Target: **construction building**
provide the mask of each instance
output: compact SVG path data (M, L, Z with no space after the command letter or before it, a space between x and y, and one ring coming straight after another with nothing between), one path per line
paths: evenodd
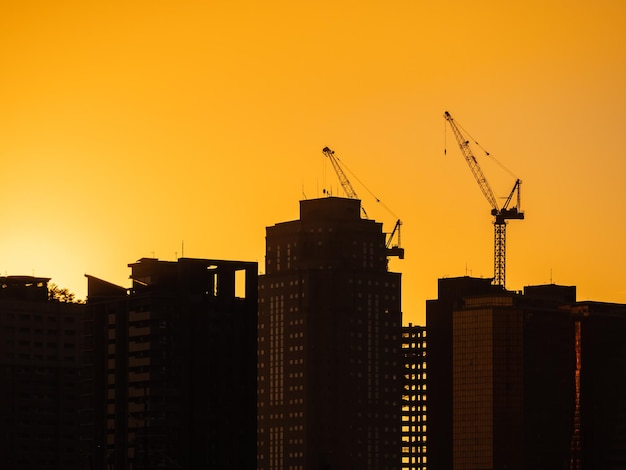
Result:
M524 469L547 468L573 469L620 468L626 464L626 414L624 405L626 381L622 365L626 359L626 348L620 339L626 332L626 306L593 302L576 302L576 287L551 285L525 287L524 293L507 291L485 279L464 277L439 280L439 299L427 302L428 360L428 469Z
M76 409L79 396L79 375L81 368L81 348L84 305L70 302L61 302L49 296L49 278L29 276L1 276L0 282L0 460L2 467L16 470L84 468L80 456L81 425Z
M267 227L265 273L259 280L258 407L258 469L400 469L402 376L401 333L401 275L388 271L387 258L390 254L380 222L360 218L360 200L330 197L300 201L300 219Z
M426 327L410 324L402 327L402 337L403 375L402 410L401 414L402 420L402 449L401 453L402 463L402 470L427 470L426 434L427 426L426 420L427 394L426 386L427 362L427 346Z
M121 469L168 468L173 469L254 468L256 460L256 344L258 263L233 261L182 258L175 262L144 258L130 265L132 286L129 290L88 275L88 309L90 316L91 341L87 349L92 351L93 375L86 378L86 388L93 393L84 400L93 403L93 412L88 415L94 431L86 446L87 452L91 454L95 469Z

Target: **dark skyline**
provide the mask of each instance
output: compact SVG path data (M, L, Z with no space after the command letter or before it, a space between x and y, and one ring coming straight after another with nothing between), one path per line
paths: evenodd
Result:
M105 470L156 465L243 468L418 468L425 451L429 470L483 468L613 468L626 464L625 376L621 366L625 361L626 304L576 300L576 287L547 284L510 292L486 279L469 277L439 279L439 298L427 301L427 325L402 328L402 275L389 270L386 238L380 222L360 217L360 200L329 197L300 201L300 218L267 227L265 274L258 276L257 262L180 258L175 262L143 257L131 265L131 289L87 275L89 295L86 305L56 299L48 277L10 276L0 277L0 324L2 328L0 366L7 386L2 405L13 426L5 429L15 469L37 461L40 469L61 459L68 468L76 457L84 468ZM424 335L404 348L405 333ZM407 408L407 390L415 397L415 409ZM46 434L52 431L63 438L52 444ZM413 347L427 356L405 354ZM408 456L404 447L422 445ZM417 424L406 429L404 417ZM53 457L57 445L66 446Z

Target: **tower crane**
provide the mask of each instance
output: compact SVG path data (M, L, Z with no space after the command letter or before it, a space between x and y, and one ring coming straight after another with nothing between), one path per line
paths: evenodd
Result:
M328 147L324 147L322 151L325 156L328 157L348 198L353 199L359 199L355 190L343 170L338 158L335 156L335 152ZM387 250L388 256L397 256L401 259L404 259L404 248L400 248L400 228L402 224L401 220L398 219L384 246ZM364 216L367 220L368 216L362 204L361 203L361 209ZM392 244L393 238L397 233L397 244ZM377 202L381 201L374 196Z
M443 116L449 124L456 138L461 151L467 162L473 175L477 182L484 196L491 206L491 213L494 217L494 277L493 284L505 287L506 273L506 230L507 220L515 219L519 220L524 219L524 212L520 210L521 196L520 192L521 180L517 178L511 191L502 207L498 205L497 200L472 151L469 140L465 136L448 111ZM508 207L515 198L515 203L514 207Z
M359 199L356 192L353 187L342 168L337 157L334 156L335 152L328 147L324 147L322 151L326 157L328 157L331 163L348 198L353 199ZM369 218L363 206L361 204L361 209L365 218Z

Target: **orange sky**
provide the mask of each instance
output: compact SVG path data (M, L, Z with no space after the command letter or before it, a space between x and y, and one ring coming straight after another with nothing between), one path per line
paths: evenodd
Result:
M403 273L404 322L424 323L424 299L435 298L438 277L468 275L490 277L493 273L493 230L490 212L448 128L446 145L443 114L446 109L481 144L523 180L522 205L527 219L508 224L507 286L512 289L547 282L578 285L578 299L626 302L624 242L626 238L623 129L626 104L626 4L620 0L499 2L493 0L430 2L413 0L288 2L284 1L25 1L5 3L0 12L0 199L0 273L46 276L84 298L86 287L85 272L128 287L129 263L149 255L172 261L184 249L184 256L258 261L263 271L265 226L297 218L300 198L321 196L325 187L339 195L337 180L320 149L327 145L404 223L401 236L407 259L391 262L392 269ZM480 160L496 195L506 197L513 184L512 176ZM392 229L395 219L355 183L369 215Z

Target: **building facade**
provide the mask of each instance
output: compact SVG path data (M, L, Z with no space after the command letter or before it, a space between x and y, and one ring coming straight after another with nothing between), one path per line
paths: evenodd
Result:
M427 322L429 345L429 369L427 382L429 395L428 420L428 469L527 469L540 468L567 469L570 462L574 417L574 374L573 325L567 305L575 301L575 288L559 286L529 287L524 293L510 292L491 284L489 279L464 278L440 279L438 300L427 303ZM434 357L435 350L446 351L445 361Z
M403 383L402 404L402 449L401 453L402 461L402 470L427 470L427 441L426 436L427 424L426 420L427 400L426 378L427 374L427 346L426 327L414 325L402 326Z
M606 468L614 469L626 467L626 366L626 340L626 305L611 303L586 301L577 303L571 306L575 332L576 374L574 431L571 442L571 470Z
M95 431L90 446L95 468L135 469L150 468L254 468L256 459L256 378L257 264L249 262L181 258L176 263L144 258L130 265L133 287L127 290L88 275L88 308L92 323L93 376L90 381L94 406L91 419Z
M401 275L387 270L388 251L381 223L360 218L360 200L331 197L300 202L300 219L267 227L265 273L259 281L258 406L258 469L397 469L400 464L400 400L402 393L400 340L401 330Z
M426 383L428 395L427 422L428 422L427 435L428 442L427 459L429 470L449 470L453 468L452 437L453 416L452 412L453 394L452 366L453 362L452 311L460 305L464 296L486 294L492 292L500 292L499 288L492 287L490 279L480 279L468 277L439 279L438 284L438 299L426 301L426 326L428 338L428 373Z
M86 468L87 462L81 460L80 445L82 428L76 408L80 394L81 350L84 304L61 302L49 298L48 284L49 278L26 276L2 276L0 281L0 461L3 467L17 470L28 469L63 469Z

